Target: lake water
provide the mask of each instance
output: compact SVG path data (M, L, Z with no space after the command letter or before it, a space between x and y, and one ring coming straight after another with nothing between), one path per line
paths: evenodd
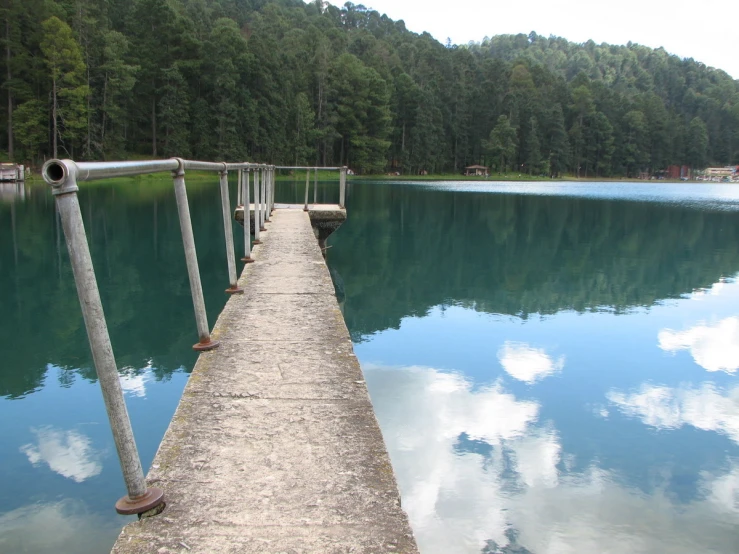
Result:
M22 199L7 192L0 200L0 417L0 553L80 554L109 552L122 526L133 519L115 514L114 504L126 491L89 349L64 240L60 232L51 194L46 185L24 189ZM190 346L198 341L171 179L153 178L84 185L79 196L107 320L133 428L144 468L148 468L176 407L197 356ZM188 185L193 224L210 325L225 304L224 288L229 286L217 181L195 181ZM243 238L236 232L237 245L243 249Z
M350 183L348 220L329 241L328 261L390 454L406 508L422 553L675 552L738 552L739 511L739 296L739 191L732 185L469 183ZM113 504L125 491L87 343L66 252L48 190L41 186L0 196L0 474L0 552L107 552L127 518L114 514ZM191 346L197 339L171 182L151 178L84 187L80 199L127 402L144 467L151 463L196 358ZM210 325L225 302L226 265L216 181L194 181L188 186ZM280 183L276 201L302 202L303 183ZM336 201L334 183L323 187L319 199Z
M735 373L739 366L739 235L738 188L730 186L626 184L482 184L466 182L423 185L359 185L351 190L349 220L330 242L329 261L344 294L344 311L393 463L405 507L423 553L738 552L739 544L739 387Z

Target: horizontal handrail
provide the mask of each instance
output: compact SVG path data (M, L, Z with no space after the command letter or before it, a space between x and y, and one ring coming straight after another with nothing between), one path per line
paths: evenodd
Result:
M274 166L275 169L284 170L293 170L291 169L300 170L330 170L339 171L347 168L345 166L341 167L335 167L313 166Z
M274 169L275 165L248 162L232 163L186 160L179 158L171 158L159 160L127 161L95 162L78 162L68 159L49 159L42 168L42 176L47 183L57 187L73 175L75 181L86 181L118 177L132 176L177 170L181 168L185 170L212 171L217 172L242 169Z

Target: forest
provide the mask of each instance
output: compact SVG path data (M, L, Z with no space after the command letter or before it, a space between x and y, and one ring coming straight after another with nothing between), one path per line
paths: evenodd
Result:
M347 165L357 173L458 173L471 164L487 165L497 172L518 172L532 175L594 177L652 175L672 164L698 168L739 163L739 83L722 70L641 45L575 44L563 38L528 35L501 35L464 45L442 44L430 35L409 32L403 23L349 1L340 8L319 0L306 4L300 0L1 0L4 24L0 96L7 106L0 115L2 157L36 167L50 157L103 160L177 156L208 160L246 160L280 164Z

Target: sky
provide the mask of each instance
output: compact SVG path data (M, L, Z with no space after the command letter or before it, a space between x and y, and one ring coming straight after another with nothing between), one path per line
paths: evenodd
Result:
M480 42L486 36L535 32L545 37L556 35L578 43L593 39L596 43L625 44L630 41L655 48L664 47L666 51L684 58L692 58L707 65L722 69L734 78L739 80L739 34L736 29L739 18L739 0L625 0L606 2L595 0L529 0L498 2L487 0L455 0L451 2L431 2L427 0L354 0L354 4L360 4L386 14L393 20L403 20L409 30L419 33L426 31L444 44L449 37L454 44L466 44L470 41ZM344 3L339 0L330 2L340 6Z

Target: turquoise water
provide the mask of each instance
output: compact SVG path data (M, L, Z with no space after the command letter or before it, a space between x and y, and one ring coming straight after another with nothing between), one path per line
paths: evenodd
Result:
M108 553L123 525L133 519L115 514L114 502L126 492L90 353L63 237L60 233L52 197L44 184L0 196L0 400L0 482L0 553ZM146 178L82 186L79 196L101 294L129 412L144 468L148 468L173 414L196 357L191 348L197 337L171 180ZM222 290L229 286L217 181L197 181L188 186L194 230L210 325L227 300ZM243 249L243 239L236 233L237 246Z
M328 261L391 457L407 511L423 553L674 552L739 552L739 388L735 380L739 362L739 193L732 185L457 183L349 183L349 220L329 240ZM126 518L116 515L112 505L125 491L89 351L66 252L48 190L43 186L0 191L0 480L0 553L108 552ZM80 199L126 398L144 466L151 463L196 358L191 346L197 339L171 181L152 178L84 186ZM210 325L226 301L227 271L216 180L188 184ZM277 202L302 202L304 182L279 183ZM336 201L336 182L319 190L320 202ZM234 236L240 253L243 239L238 228Z
M406 510L423 553L676 552L739 552L739 385L735 379L739 363L739 234L738 189L728 186L625 184L407 184L352 185L349 220L330 241L329 261L343 295L343 309L393 463Z

